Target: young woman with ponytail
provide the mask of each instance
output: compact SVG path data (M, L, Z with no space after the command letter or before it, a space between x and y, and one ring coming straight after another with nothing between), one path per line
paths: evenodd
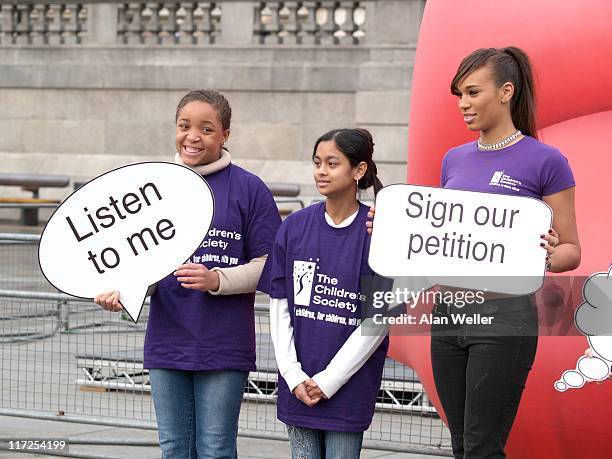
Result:
M367 262L371 237L363 230L369 208L357 200L357 190L373 187L376 194L382 186L376 175L376 166L372 159L374 143L369 132L363 129L339 129L330 131L317 139L312 157L314 165L313 174L317 188L326 199L289 216L281 225L268 262L271 268L270 305L272 339L279 370L277 417L287 425L293 458L308 459L338 458L351 459L359 457L364 432L371 423L388 345L387 329L365 336L360 325L363 294L362 276L373 276Z
M479 132L479 139L452 149L444 157L441 176L441 187L531 197L545 201L554 211L553 228L540 237L540 246L547 251L547 268L555 273L575 269L580 261L580 248L575 217L574 198L575 183L568 161L556 148L539 142L536 137L534 84L529 59L523 51L515 47L479 49L463 59L451 84L451 92L459 98L458 105L468 129ZM468 326L459 326L449 332L448 328L433 327L431 345L432 365L437 391L448 421L455 458L505 458L504 448L518 409L523 390L536 353L537 341L537 313L529 295L502 298L489 295L486 301L468 312L494 314L492 325L485 330L477 330ZM450 303L435 306L434 313L441 316L461 312Z

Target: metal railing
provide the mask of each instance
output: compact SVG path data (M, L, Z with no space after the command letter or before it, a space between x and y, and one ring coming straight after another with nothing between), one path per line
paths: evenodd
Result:
M9 415L95 424L155 429L155 415L150 395L148 372L142 365L143 344L148 314L147 304L137 325L124 315L105 311L89 301L74 298L54 291L39 271L36 255L39 235L0 234L0 356L2 364L0 383L0 415ZM392 451L449 454L450 440L448 431L429 402L414 371L388 358L385 367L382 385L373 422L365 437L364 446ZM276 419L276 394L277 370L269 333L268 309L265 297L259 295L256 307L257 371L249 374L240 417L240 435L262 438L286 439L285 426Z

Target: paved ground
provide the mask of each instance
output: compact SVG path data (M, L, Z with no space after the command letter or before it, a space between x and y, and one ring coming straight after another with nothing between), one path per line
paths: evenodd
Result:
M147 430L119 428L52 421L41 421L14 417L0 416L0 438L12 437L19 439L31 438L43 435L47 437L70 438L78 440L132 440L156 442L156 431ZM158 446L127 446L81 445L74 444L69 447L69 452L75 456L90 457L146 459L161 458ZM291 457L288 443L284 441L239 437L239 458L250 459L255 458L282 459ZM381 458L390 459L421 459L436 458L440 459L444 456L434 456L418 454L396 453L368 449L362 451L362 458L367 459ZM22 454L0 451L0 458L41 458L40 454Z

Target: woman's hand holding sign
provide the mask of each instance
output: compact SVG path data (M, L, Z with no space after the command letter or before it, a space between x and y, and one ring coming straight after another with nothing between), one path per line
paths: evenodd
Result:
M183 288L199 290L204 292L209 291L216 291L219 287L219 276L217 272L209 270L203 265L191 263L180 265L174 273ZM99 294L94 298L94 302L99 305L105 310L113 312L120 312L124 307L119 303L120 295L119 291L112 291Z
M546 250L547 254L546 261L546 268L549 272L551 269L552 263L551 259L559 242L559 236L557 232L552 227L548 232L548 234L543 234L539 237L544 240L539 245Z
M547 267L552 272L564 272L577 268L580 262L581 256L581 251L577 229L574 202L575 191L573 187L562 191L546 196L541 199L553 210L554 218L553 229L549 230L548 234L541 236L546 242L540 245L547 250Z
M372 234L373 228L373 221L375 214L375 206L371 206L367 215L367 216L369 220L367 221L366 222L366 226L368 234Z
M104 309L108 311L115 312L120 312L123 308L119 301L120 295L118 291L111 291L113 292L108 292L97 295L94 299L94 302L99 305Z
M220 282L218 272L210 270L201 264L193 263L187 263L178 267L174 274L183 288L198 290L204 292L218 290Z

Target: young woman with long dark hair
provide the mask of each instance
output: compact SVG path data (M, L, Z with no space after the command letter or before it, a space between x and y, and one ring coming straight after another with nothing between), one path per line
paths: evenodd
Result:
M546 250L547 270L554 272L564 272L577 268L580 262L580 250L574 206L575 181L567 159L555 148L538 141L535 124L535 97L532 71L528 56L518 47L478 49L463 59L450 85L451 93L458 97L458 105L468 129L479 132L479 139L451 149L444 157L440 185L445 188L533 197L541 200L550 206L554 214L553 227L545 234L540 235L542 248ZM530 296L507 296L489 293L482 304L460 308L452 304L438 304L434 307L435 323L452 323L448 316L456 313L493 315L492 325L485 328L466 325L450 326L432 325L431 352L433 373L437 391L449 425L454 458L505 458L504 450L536 352L538 339L537 312ZM366 222L368 233L372 231L373 222ZM376 211L373 207L368 215L371 219Z
M367 262L371 237L363 230L369 208L357 200L356 191L373 186L376 193L382 186L376 175L376 166L372 159L374 145L370 133L362 129L338 129L326 133L317 140L312 157L314 165L313 173L316 186L326 200L290 215L282 224L268 262L271 266L271 332L279 371L278 402L277 406L278 418L287 425L293 459L356 459L360 455L363 433L370 426L380 385L388 343L385 329L373 330L368 337L360 324L365 291L361 276L373 276Z
M550 206L554 214L553 227L541 237L541 245L547 252L547 268L555 273L575 269L580 261L580 248L576 223L574 201L575 181L567 159L555 148L538 141L535 126L535 101L533 77L528 55L516 47L478 49L463 59L450 85L452 94L458 97L458 106L468 129L479 132L479 139L452 149L444 156L440 185L445 188L524 196L540 199ZM482 305L476 305L470 312L492 313L495 318L485 332L461 325L447 334L448 329L432 329L431 352L435 384L449 424L455 458L505 458L504 450L536 352L537 344L537 313L530 296L496 297L490 294ZM441 315L458 312L452 304L436 305L434 313Z

